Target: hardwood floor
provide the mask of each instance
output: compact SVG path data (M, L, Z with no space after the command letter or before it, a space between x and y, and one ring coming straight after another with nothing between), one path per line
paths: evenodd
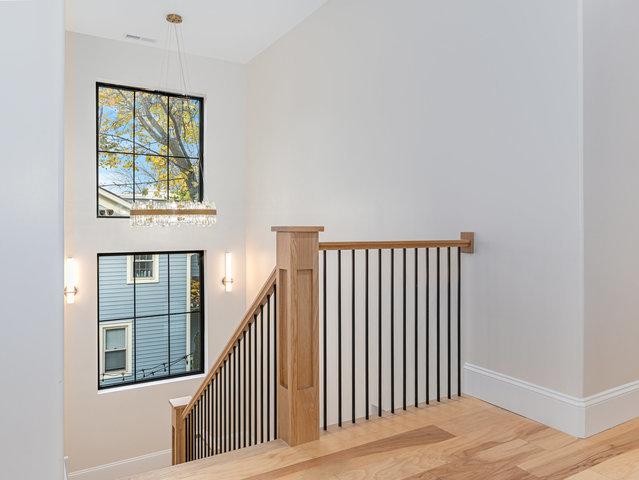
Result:
M347 425L343 428L332 427L316 441L292 448L279 441L133 477L130 480L196 480L213 479L290 480L297 479L358 480L373 479L406 480L621 480L639 479L639 418L587 439L580 440L475 399L468 397L426 407L412 408L405 412Z

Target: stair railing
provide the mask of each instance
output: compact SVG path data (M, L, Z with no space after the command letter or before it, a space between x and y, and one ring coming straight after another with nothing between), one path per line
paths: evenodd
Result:
M271 227L276 234L276 266L194 396L171 400L173 463L177 464L218 454L280 438L292 446L314 440L331 424L342 425L344 414L349 414L353 424L359 418L370 419L371 409L381 417L385 410L395 414L395 408L424 404L461 394L462 334L461 255L474 252L474 233L465 232L459 240L376 242L318 242L324 227ZM342 269L343 251L349 252L346 269Z
M276 271L273 270L223 350L198 389L193 396L171 401L172 411L172 430L173 464L199 459L257 444L277 438L277 408L276 385L277 358L275 354L277 346L277 307L274 300L276 296Z

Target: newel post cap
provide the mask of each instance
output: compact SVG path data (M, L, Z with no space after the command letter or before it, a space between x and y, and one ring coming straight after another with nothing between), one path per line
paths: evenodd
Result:
M324 232L324 226L272 226L271 229L272 232L295 232L299 233L320 232Z

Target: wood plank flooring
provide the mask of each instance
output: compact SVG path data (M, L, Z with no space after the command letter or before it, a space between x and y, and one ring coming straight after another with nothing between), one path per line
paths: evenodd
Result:
M292 448L279 441L132 477L129 480L206 480L216 479L233 480L247 479L254 480L364 480L368 479L413 480L639 480L639 418L587 439L577 439L514 414L469 397L425 407L411 408L404 412L347 425L343 428L332 427L316 441Z

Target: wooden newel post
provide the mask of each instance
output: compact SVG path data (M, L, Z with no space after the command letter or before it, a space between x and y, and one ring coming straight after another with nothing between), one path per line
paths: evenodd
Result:
M272 231L276 232L277 248L276 266L277 270L278 374L277 404L278 436L292 446L319 439L319 258L319 233L325 228L314 226L312 227L272 227Z
M171 407L172 442L172 466L186 462L186 434L184 420L181 418L184 410L192 398L188 396L169 400Z

